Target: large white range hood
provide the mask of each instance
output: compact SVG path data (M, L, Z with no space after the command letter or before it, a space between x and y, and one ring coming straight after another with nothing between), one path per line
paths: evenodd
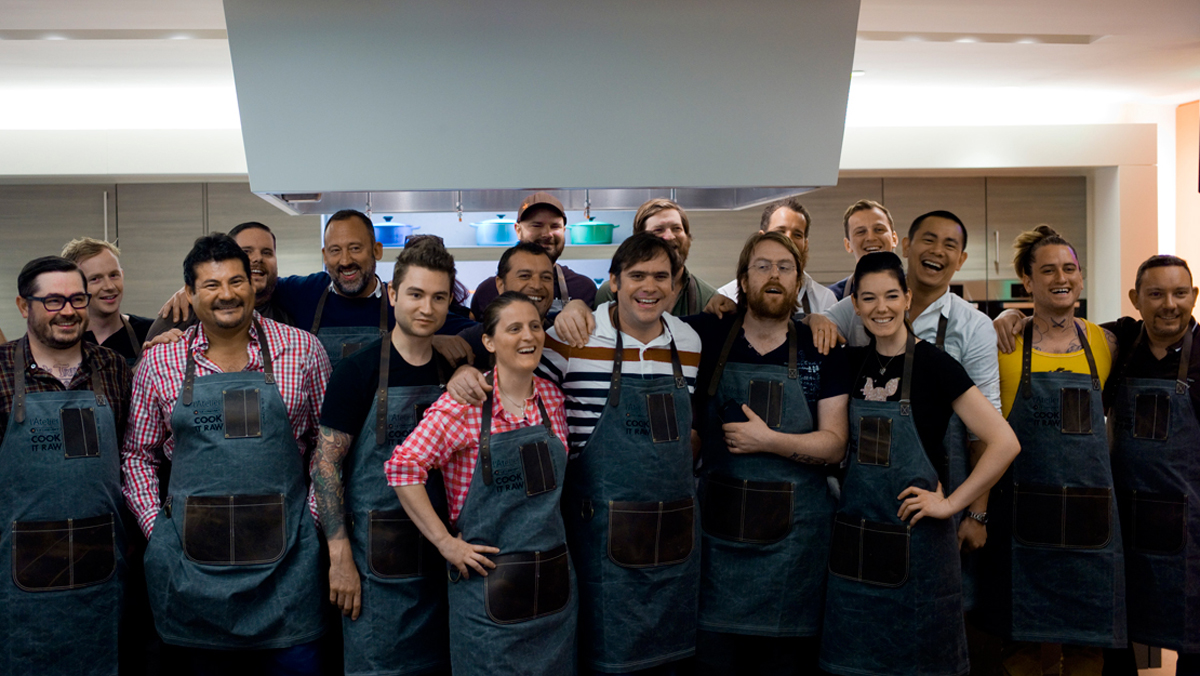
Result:
M392 212L439 211L512 211L529 189L555 190L569 209L632 209L651 196L669 196L691 209L737 209L836 182L859 8L859 0L658 0L441 0L434 2L291 0L225 0L225 11L252 191L295 213L329 213L344 207Z

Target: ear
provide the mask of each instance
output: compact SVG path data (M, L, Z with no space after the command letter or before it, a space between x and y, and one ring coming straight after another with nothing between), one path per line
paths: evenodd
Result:
M912 295L911 288L906 293L906 311L911 309Z
M195 294L192 288L185 284L183 289L188 302L192 307L194 311L195 308Z
M382 260L383 252L383 246L380 242L376 241L373 248L374 259L377 261Z
M29 313L29 302L25 298L18 296L16 299L16 304L23 318L28 319Z
M497 276L494 279L495 286L497 290L498 294L504 293L506 289L501 277Z
M902 258L908 259L907 258L909 254L910 241L907 236L901 239Z
M845 237L843 241L845 250L848 253L853 254L850 240Z
M964 249L961 254L958 265L955 269L956 272L961 270L962 266L966 261L968 257L968 252Z
M495 353L496 349L495 344L491 337L486 334L482 334L481 339L483 345L487 351L491 353Z
M610 289L614 292L619 290L619 279L618 275L610 273L609 283L610 285Z
M1029 276L1021 275L1021 280L1024 287L1027 293L1031 295L1032 291L1031 287L1032 285L1032 278Z
M386 287L389 304L394 308L396 304L397 300L397 292L393 284L388 283Z
M857 316L861 316L861 313L857 296L853 294L849 296L852 301L852 305Z
M898 235L894 228L891 232L891 236L893 247L897 246L898 242Z

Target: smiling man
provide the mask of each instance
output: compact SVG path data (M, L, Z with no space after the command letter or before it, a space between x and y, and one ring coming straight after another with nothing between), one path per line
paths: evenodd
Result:
M553 293L555 282L555 266L549 253L539 244L532 242L521 242L505 251L499 261L496 276L492 278L498 295L508 291L516 291L528 296L537 307L547 329L553 324L553 319L548 316L555 300ZM465 340L475 354L474 370L479 374L478 379L482 383L482 373L491 368L492 356L483 346L483 324L477 324L462 331L459 336Z
M317 640L323 631L316 522L308 507L305 458L311 449L330 368L326 353L313 335L259 316L254 310L255 293L249 258L234 239L216 232L198 239L183 263L185 290L199 322L175 342L152 346L142 357L131 402L130 431L124 446L125 498L149 540L145 558L145 574L156 626L164 642L185 648L183 657L198 674L259 673L317 674ZM166 502L159 501L157 447L174 464Z
M844 246L847 252L853 255L856 263L864 254L880 251L893 251L897 243L897 237L890 212L881 204L872 200L860 200L849 206L844 215ZM848 297L852 275L828 287L839 300Z
M124 273L119 261L120 251L116 246L106 241L86 237L72 240L62 250L61 256L75 263L85 275L92 301L88 309L88 327L83 340L109 348L125 357L131 367L136 362L153 321L149 318L121 313L124 285Z
M673 245L648 232L631 236L618 247L611 264L609 282L616 298L599 306L594 313L596 329L584 348L573 348L560 340L554 328L548 332L539 375L559 385L565 393L571 458L562 499L570 550L579 573L580 605L580 664L591 671L621 673L656 668L691 656L695 650L699 573L698 531L690 438L692 420L691 395L700 359L700 339L694 330L667 312L682 265Z
M18 275L16 305L27 322L26 336L0 347L0 553L0 626L4 627L5 645L0 675L118 674L118 637L126 584L125 537L121 519L120 446L128 410L131 373L124 359L110 350L82 340L88 321L89 298L85 280L75 263L59 257L44 257L28 262ZM66 543L73 543L75 556L71 556Z

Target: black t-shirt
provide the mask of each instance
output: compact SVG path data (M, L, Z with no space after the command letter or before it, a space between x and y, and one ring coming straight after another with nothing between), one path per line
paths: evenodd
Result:
M376 339L357 352L341 360L333 372L327 386L320 418L320 425L358 437L377 393L379 374L380 340ZM433 358L428 363L418 366L409 365L399 354L389 339L389 387L438 385L440 381L436 362L442 360L435 350ZM447 379L453 371L443 361L442 367Z
M1129 317L1123 317L1114 322L1105 323L1101 326L1115 335L1118 345L1118 360L1113 369L1106 383L1104 395L1106 409L1115 402L1116 389L1120 380L1125 377L1173 380L1177 379L1182 340L1169 348L1163 359L1157 359L1150 350L1148 339L1144 339L1136 351L1132 348L1143 328L1143 321ZM1188 370L1189 391L1195 415L1200 419L1200 387L1195 386L1200 377L1200 333L1197 329L1197 322L1193 319L1189 324L1194 336Z
M136 347L130 340L127 332L123 325L105 340L101 345L114 351L127 359L135 359L142 345L146 340L147 333L154 322L153 318L142 317L130 314L128 318L129 323L135 334L138 341ZM89 330L83 335L83 340L95 344L96 338L93 332Z
M812 334L807 325L792 319L797 331L797 366L807 402L814 420L817 421L817 402L821 399L847 394L849 390L849 377L844 349L833 350L829 356L821 355L814 346ZM707 393L719 356L735 320L735 315L727 313L723 319L706 313L681 318L700 335L702 343L701 360L693 399L695 412L694 421L698 425L708 404ZM778 347L765 355L759 354L746 339L742 329L730 350L728 362L779 366L788 364L788 344L786 340Z
M915 346L911 389L910 393L914 423L927 455L935 468L945 467L945 452L943 442L952 411L952 402L975 385L959 362L928 341L919 341ZM847 348L849 368L854 382L849 395L855 399L901 401L904 358L902 354L892 358L879 355L872 344L868 346Z

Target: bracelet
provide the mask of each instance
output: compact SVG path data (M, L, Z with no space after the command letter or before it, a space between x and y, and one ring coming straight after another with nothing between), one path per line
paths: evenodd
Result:
M978 513L974 512L968 510L966 513L967 517L974 520L978 522L982 525L987 525L988 521L988 516L987 512Z

